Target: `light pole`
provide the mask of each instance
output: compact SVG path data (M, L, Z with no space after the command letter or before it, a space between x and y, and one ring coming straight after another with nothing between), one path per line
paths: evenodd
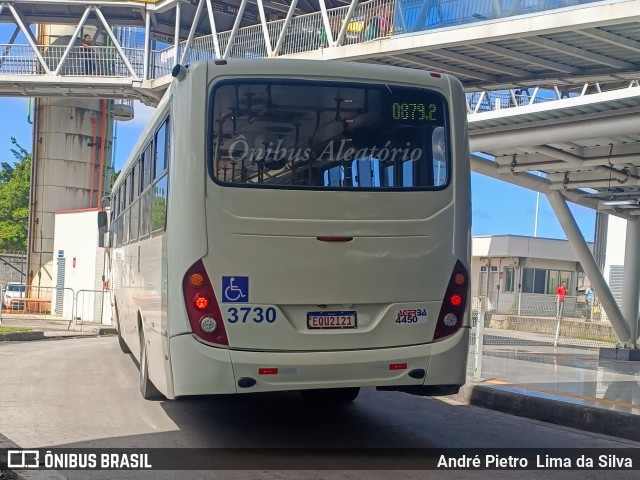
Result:
M535 220L534 218L534 230L533 237L537 237L538 218L539 212L539 204L540 192L538 191L536 195ZM537 174L539 177L543 175L538 170Z
M534 231L533 236L537 238L537 236L538 216L540 192L537 192L536 197L535 217L534 224Z

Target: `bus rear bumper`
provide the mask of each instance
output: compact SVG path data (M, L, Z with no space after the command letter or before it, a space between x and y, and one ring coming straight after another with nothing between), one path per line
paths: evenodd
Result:
M171 339L172 368L174 376L174 393L176 397L186 395L262 392L330 388L375 386L384 388L401 386L418 387L429 385L461 385L465 383L469 330L463 327L459 332L440 342L429 344L394 348L351 351L302 352L264 352L228 350L207 346L194 339L192 335L182 335Z

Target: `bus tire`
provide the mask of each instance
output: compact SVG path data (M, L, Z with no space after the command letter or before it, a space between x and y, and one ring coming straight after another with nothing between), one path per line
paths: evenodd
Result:
M162 395L153 384L149 378L148 371L148 354L143 333L140 336L141 343L140 348L140 390L143 398L147 400L158 400L162 399Z
M116 317L117 335L119 346L122 352L126 354L131 354L131 351L129 347L126 343L122 335L121 330L121 324L119 321L119 317L118 313L117 304L114 304L114 306Z
M344 404L353 402L357 397L360 391L360 387L346 387L348 388L321 389L301 390L300 392L303 399L307 401L316 402L327 402L335 404Z

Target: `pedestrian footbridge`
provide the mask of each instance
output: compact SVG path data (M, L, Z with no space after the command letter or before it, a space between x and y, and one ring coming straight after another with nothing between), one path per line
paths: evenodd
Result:
M236 1L198 0L136 1L106 0L99 3L71 0L0 1L0 22L14 28L8 43L0 46L0 96L54 96L137 99L151 105L157 103L170 83L172 66L205 59L281 57L325 60L336 59L407 67L455 74L466 87L471 127L471 149L496 157L497 166L475 156L474 169L523 185L559 192L577 203L630 217L640 212L637 196L640 180L633 168L635 158L640 152L637 129L640 68L640 0L340 0L296 1L272 0ZM90 49L82 47L81 36L89 30L95 37ZM520 175L530 171L548 173L544 179Z

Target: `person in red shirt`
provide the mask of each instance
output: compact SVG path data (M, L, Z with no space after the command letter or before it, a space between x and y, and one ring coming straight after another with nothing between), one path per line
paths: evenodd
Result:
M567 282L563 281L556 291L557 296L556 299L558 303L559 308L558 309L558 318L561 318L563 313L565 298L567 292L566 283Z

